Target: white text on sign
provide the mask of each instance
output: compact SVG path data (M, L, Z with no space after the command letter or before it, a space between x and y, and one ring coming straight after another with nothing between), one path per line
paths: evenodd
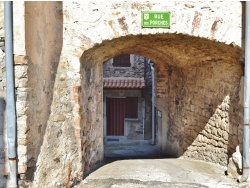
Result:
M163 14L154 14L154 19L163 19Z

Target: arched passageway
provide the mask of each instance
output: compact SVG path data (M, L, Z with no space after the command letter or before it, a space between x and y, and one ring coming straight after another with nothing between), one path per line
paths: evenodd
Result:
M158 121L152 118L152 113L155 114L151 107L154 106L155 97L154 84L155 79L154 74L154 63L145 57L134 54L121 54L103 63L103 129L104 151L104 157L108 159L120 158L153 158L160 157L161 153L158 142L155 138L158 126L156 126Z
M228 157L235 149L236 145L241 144L241 129L239 125L242 107L240 103L240 84L243 73L243 65L240 61L240 57L242 53L240 49L236 47L201 38L178 34L158 34L154 35L142 35L121 37L110 41L106 41L84 52L81 59L81 84L83 91L81 97L82 105L87 108L81 111L81 122L83 133L83 144L82 146L85 164L85 173L96 162L103 159L104 154L103 149L103 110L102 101L103 97L102 64L109 59L119 54L130 53L142 55L155 62L156 76L156 108L162 113L161 124L158 138L162 154L175 157L182 156L214 162L226 165Z
M14 20L14 50L19 60L15 60L20 71L16 75L19 80L17 84L17 104L23 109L19 112L18 129L18 163L19 173L25 173L24 179L35 181L34 186L39 185L50 187L56 185L69 185L69 183L81 180L83 174L88 173L89 168L98 161L102 160L104 155L103 146L103 81L102 66L105 61L119 54L129 53L140 55L152 60L155 64L156 76L156 107L161 113L161 124L158 136L159 144L162 154L173 156L181 156L219 163L224 165L237 144L241 145L242 139L242 101L241 94L243 90L240 85L244 64L240 62L244 40L244 3L238 2L180 2L176 1L156 2L68 2L59 3L43 3L39 2L25 3L14 3L14 9L18 10ZM171 12L171 27L167 29L141 27L141 11L155 11L166 10Z

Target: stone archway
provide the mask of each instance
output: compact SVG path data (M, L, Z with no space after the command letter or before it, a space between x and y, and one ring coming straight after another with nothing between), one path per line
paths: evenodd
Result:
M156 63L157 75L156 95L157 97L157 106L162 112L163 118L161 140L163 153L172 156L183 156L219 163L225 165L227 162L228 152L232 153L238 143L240 145L241 135L237 120L241 111L239 104L240 80L243 73L243 66L239 61L241 54L241 49L205 39L175 34L159 34L157 35L144 35L123 37L109 41L105 41L101 44L85 52L82 57L81 62L82 87L85 92L82 95L82 105L86 107L82 112L82 128L85 141L83 147L87 152L83 154L85 162L86 172L97 161L102 160L103 156L102 109L101 103L102 99L102 62L120 53L135 53L143 55L151 59Z
M195 4L178 2L154 3L114 3L92 2L85 4L78 2L63 2L62 9L56 11L57 18L63 18L62 29L62 48L54 83L55 87L49 89L53 96L50 108L51 113L48 119L41 149L38 158L35 179L35 183L46 186L63 185L79 181L95 163L103 159L102 120L102 63L120 53L135 53L151 59L156 63L157 75L157 107L162 111L162 150L166 155L190 157L225 164L229 155L237 144L241 144L241 128L239 123L241 118L240 87L240 80L243 73L243 66L239 61L242 51L236 46L241 46L242 33L241 28L241 2L222 2L218 3L200 2ZM159 10L159 6L170 10L174 18L170 30L158 29L144 29L140 27L140 11L145 10ZM44 20L46 24L50 25L50 20ZM49 48L44 51L45 55L49 53ZM39 16L43 16L44 12L40 11ZM234 7L233 14L230 7ZM36 10L32 10L34 14Z
M240 90L240 83L243 72L243 64L239 61L242 52L240 48L212 41L207 39L178 34L158 34L154 35L142 35L122 37L101 43L83 53L80 62L79 81L72 81L75 85L72 92L72 113L67 112L60 121L63 130L57 138L61 140L69 150L74 163L69 160L67 164L68 168L62 174L69 173L75 166L74 177L80 178L83 174L87 174L92 166L103 159L103 108L102 104L103 98L102 63L120 53L136 53L153 60L156 65L156 106L162 113L162 119L161 146L163 154L176 157L180 156L214 162L226 165L229 154L233 152L237 144L241 144L242 128L239 123L241 117ZM53 156L52 160L56 162L58 167L61 162L61 157L65 155L64 150L53 150ZM57 127L51 123L45 136L53 139L53 133L58 134ZM48 162L44 167L42 160L39 167L44 169L37 171L41 181L45 170L50 168ZM58 88L61 82L65 82L64 70L68 62L66 61L61 68L61 75L58 79ZM46 141L41 154L45 159L51 153L45 148L49 146ZM69 97L67 88L58 89L56 100L63 93Z

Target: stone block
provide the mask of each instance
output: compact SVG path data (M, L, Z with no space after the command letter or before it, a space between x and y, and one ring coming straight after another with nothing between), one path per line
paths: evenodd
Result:
M221 126L220 127L222 130L229 131L229 124L227 123L225 118L224 117L221 121Z
M210 119L209 118L208 124L212 126L215 126L216 125L214 120Z
M26 155L27 153L27 146L23 145L18 145L17 150L18 155L22 156L20 155Z
M28 60L27 56L18 55L17 57L15 54L14 59L14 63L17 65L27 65L28 64Z
M16 104L17 116L19 116L24 115L27 108L26 107L26 101L17 101Z
M80 138L81 136L81 130L80 129L76 129L75 132L75 136L76 138Z
M22 88L27 88L28 85L27 84L28 81L27 78L21 78L17 80L15 80L15 87Z
M217 128L213 127L211 127L211 133L216 136L217 136Z
M220 137L222 137L223 133L224 132L220 129L217 130L217 135Z
M27 165L18 165L18 173L20 174L24 174L27 170Z
M58 122L63 121L66 119L66 116L62 114L58 114L54 115L54 119L53 117L54 122Z
M80 96L77 94L73 94L72 100L74 101L72 102L79 103L80 101Z
M27 163L28 162L27 155L18 155L18 163L19 165L23 165Z
M26 92L17 91L16 93L17 95L17 101L26 101L27 99L28 93Z
M223 139L226 141L228 141L229 135L225 130L222 135Z
M19 138L18 141L18 145L27 145L29 143L27 139L25 138Z
M77 113L75 114L79 114L82 110L81 106L79 104L75 104L73 108L73 111Z
M79 115L75 115L74 118L74 122L75 126L79 127L78 126L81 124L81 116Z
M23 78L27 78L28 67L26 64L25 66L23 65L21 66L16 66L14 67L15 71L15 79L17 80Z
M221 118L217 116L217 118L215 118L215 127L219 128L220 126L221 128Z
M82 90L82 87L80 86L74 86L73 88L73 92L76 94L80 94Z

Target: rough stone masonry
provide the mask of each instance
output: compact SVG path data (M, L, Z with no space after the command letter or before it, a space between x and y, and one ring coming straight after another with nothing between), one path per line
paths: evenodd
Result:
M156 106L162 113L161 141L160 146L164 155L179 156L203 160L226 165L228 159L238 145L242 146L242 91L242 80L244 69L244 63L239 60L244 53L244 21L243 12L245 2L212 2L206 1L198 2L186 1L156 2L100 2L96 1L86 2L79 1L65 2L13 2L14 20L15 84L17 98L18 154L18 167L21 179L20 187L59 187L77 184L95 163L103 159L103 105L102 66L104 62L113 57L122 53L132 53L144 56L156 63ZM167 11L171 11L171 25L169 29L153 28L141 28L141 11ZM0 74L0 91L1 117L3 117L5 100L4 87L4 74ZM8 169L4 167L3 160L6 156L6 145L1 146L0 150L1 160L1 174L8 173ZM1 21L0 32L4 31L2 1L0 8ZM5 127L1 128L0 139L6 140ZM1 63L1 72L4 73L4 51ZM4 121L0 120L3 127Z

